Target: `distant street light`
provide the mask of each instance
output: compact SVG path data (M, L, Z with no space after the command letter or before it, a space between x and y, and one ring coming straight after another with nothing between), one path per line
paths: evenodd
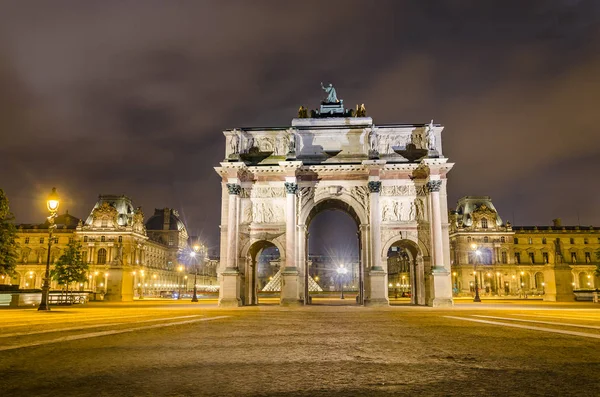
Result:
M56 227L54 221L57 215L59 205L60 201L55 188L52 188L52 191L47 199L47 208L51 215L47 218L49 223L48 230L49 228L48 251L45 271L44 282L42 289L42 295L40 304L37 311L50 311L49 303L50 275L50 267L51 251L53 236L53 232Z
M179 266L178 269L178 275L177 279L178 283L178 296L177 298L178 300L181 299L181 288L180 279L180 275L183 270L183 266Z
M201 259L203 263L206 250L205 245L193 245L193 249L190 253L191 260L196 261L194 264L194 286L193 293L192 302L198 302L197 291L197 282L198 268L198 264L196 258L199 253L202 257Z
M473 243L471 246L472 250L473 248L474 258L474 272L475 282L474 286L475 290L475 295L473 301L474 302L481 302L481 300L479 296L479 288L478 283L477 270L478 258L481 253L478 249L477 244Z
M340 281L341 287L341 299L345 299L344 296L344 287L343 282L345 277L344 277L347 273L347 269L343 266L345 265L340 265L340 267L335 270L337 271L339 278L340 276L341 283Z

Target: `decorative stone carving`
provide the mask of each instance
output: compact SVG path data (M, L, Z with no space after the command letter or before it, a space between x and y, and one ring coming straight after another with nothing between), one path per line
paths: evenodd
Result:
M379 157L379 139L377 133L377 129L376 127L372 127L370 132L369 133L369 158L374 159L380 158Z
M368 188L370 193L380 193L381 189L381 182L379 181L369 181L368 184Z
M237 130L233 130L232 134L230 137L229 144L230 154L239 154L240 140L240 132Z
M426 144L426 148L429 150L436 150L436 140L433 119L432 119L430 123L425 129L424 136Z
M402 185L398 186L383 186L381 192L382 196L413 196L417 194L417 190L416 190L415 186L409 185Z
M389 200L384 201L382 205L382 212L381 217L382 221L397 222L411 222L422 219L424 214L423 211L423 203L420 199L413 201Z
M227 186L229 194L238 195L240 195L241 191L241 186L238 184L231 183L227 183Z
M366 213L368 213L369 208L368 187L366 186L354 186L351 190L351 194L355 199L361 206L365 212Z
M243 198L249 198L247 197L256 198L284 198L286 193L284 188L279 187L263 186L256 186L252 188L243 188L241 196Z
M280 222L284 221L285 215L283 209L281 206L266 202L259 202L257 203L252 203L252 222L257 223L273 223Z
M296 194L296 193L298 189L298 184L296 183L286 182L284 183L285 189L287 194Z
M439 192L442 184L442 180L435 180L427 182L427 188L429 192Z

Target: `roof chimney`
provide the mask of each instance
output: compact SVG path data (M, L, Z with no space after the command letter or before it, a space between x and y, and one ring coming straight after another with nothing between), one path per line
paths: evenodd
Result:
M554 228L555 227L561 227L562 225L561 218L557 218L552 220Z

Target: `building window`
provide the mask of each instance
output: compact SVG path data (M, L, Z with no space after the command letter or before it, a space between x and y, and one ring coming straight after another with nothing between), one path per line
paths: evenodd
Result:
M588 244L589 242L588 238L584 238L584 244Z
M501 260L503 264L507 264L507 253L506 251L502 251L501 254Z
M534 253L530 253L528 254L530 261L530 263L533 264L535 263L534 257Z
M105 242L106 240L105 236L101 236L101 242Z
M502 243L505 243L506 241L505 236L501 236L500 240L501 240Z
M25 244L29 244L30 238L29 237L25 237Z
M529 237L528 240L528 244L531 244L529 245L533 244L533 242L531 237Z
M174 244L174 239L173 235L169 235L168 245L171 246L175 245Z
M546 264L550 263L549 262L549 256L547 252L543 252L542 254L543 258L543 262Z
M519 242L518 238L514 238L513 242L515 243L513 244L519 244Z
M483 218L481 221L481 227L485 229L489 228L488 227L488 222L486 218Z
M101 227L105 228L108 227L108 219L102 219L101 222Z
M591 261L591 256L590 252L585 252L585 259L586 263L590 263Z
M577 261L577 257L576 252L571 252L571 259L572 263L576 263Z
M44 239L42 236L39 240L39 243L42 244L44 243Z
M84 242L88 242L88 236L84 236L83 240Z
M520 253L515 253L515 263L520 264L521 262Z
M70 242L68 243L73 243L74 240L73 237L69 237L68 241Z
M118 236L118 242L121 243L122 241L122 236Z
M97 263L100 264L106 264L106 251L103 247L102 249L98 250L98 258Z
M483 241L485 242L483 243L488 243L489 242L489 238L487 237L488 236L484 237Z
M471 240L472 240L470 236L468 237L467 238L467 242L471 242Z
M53 242L54 244L58 244L58 237L55 237Z
M542 238L542 244L547 244L547 240L544 236L544 238Z
M575 244L574 238L570 238L570 244Z

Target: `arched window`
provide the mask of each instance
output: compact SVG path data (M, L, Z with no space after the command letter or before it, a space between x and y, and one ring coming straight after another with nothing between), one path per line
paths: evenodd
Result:
M483 243L488 243L489 241L489 239L486 235L483 240L485 242Z
M505 244L506 240L505 236L501 236L501 237L500 239L503 244L504 242Z
M488 220L486 218L482 218L481 221L481 227L484 228L488 228Z
M98 250L98 258L97 263L100 264L106 264L106 250L103 248Z
M542 244L547 244L547 239L544 237L542 240Z

